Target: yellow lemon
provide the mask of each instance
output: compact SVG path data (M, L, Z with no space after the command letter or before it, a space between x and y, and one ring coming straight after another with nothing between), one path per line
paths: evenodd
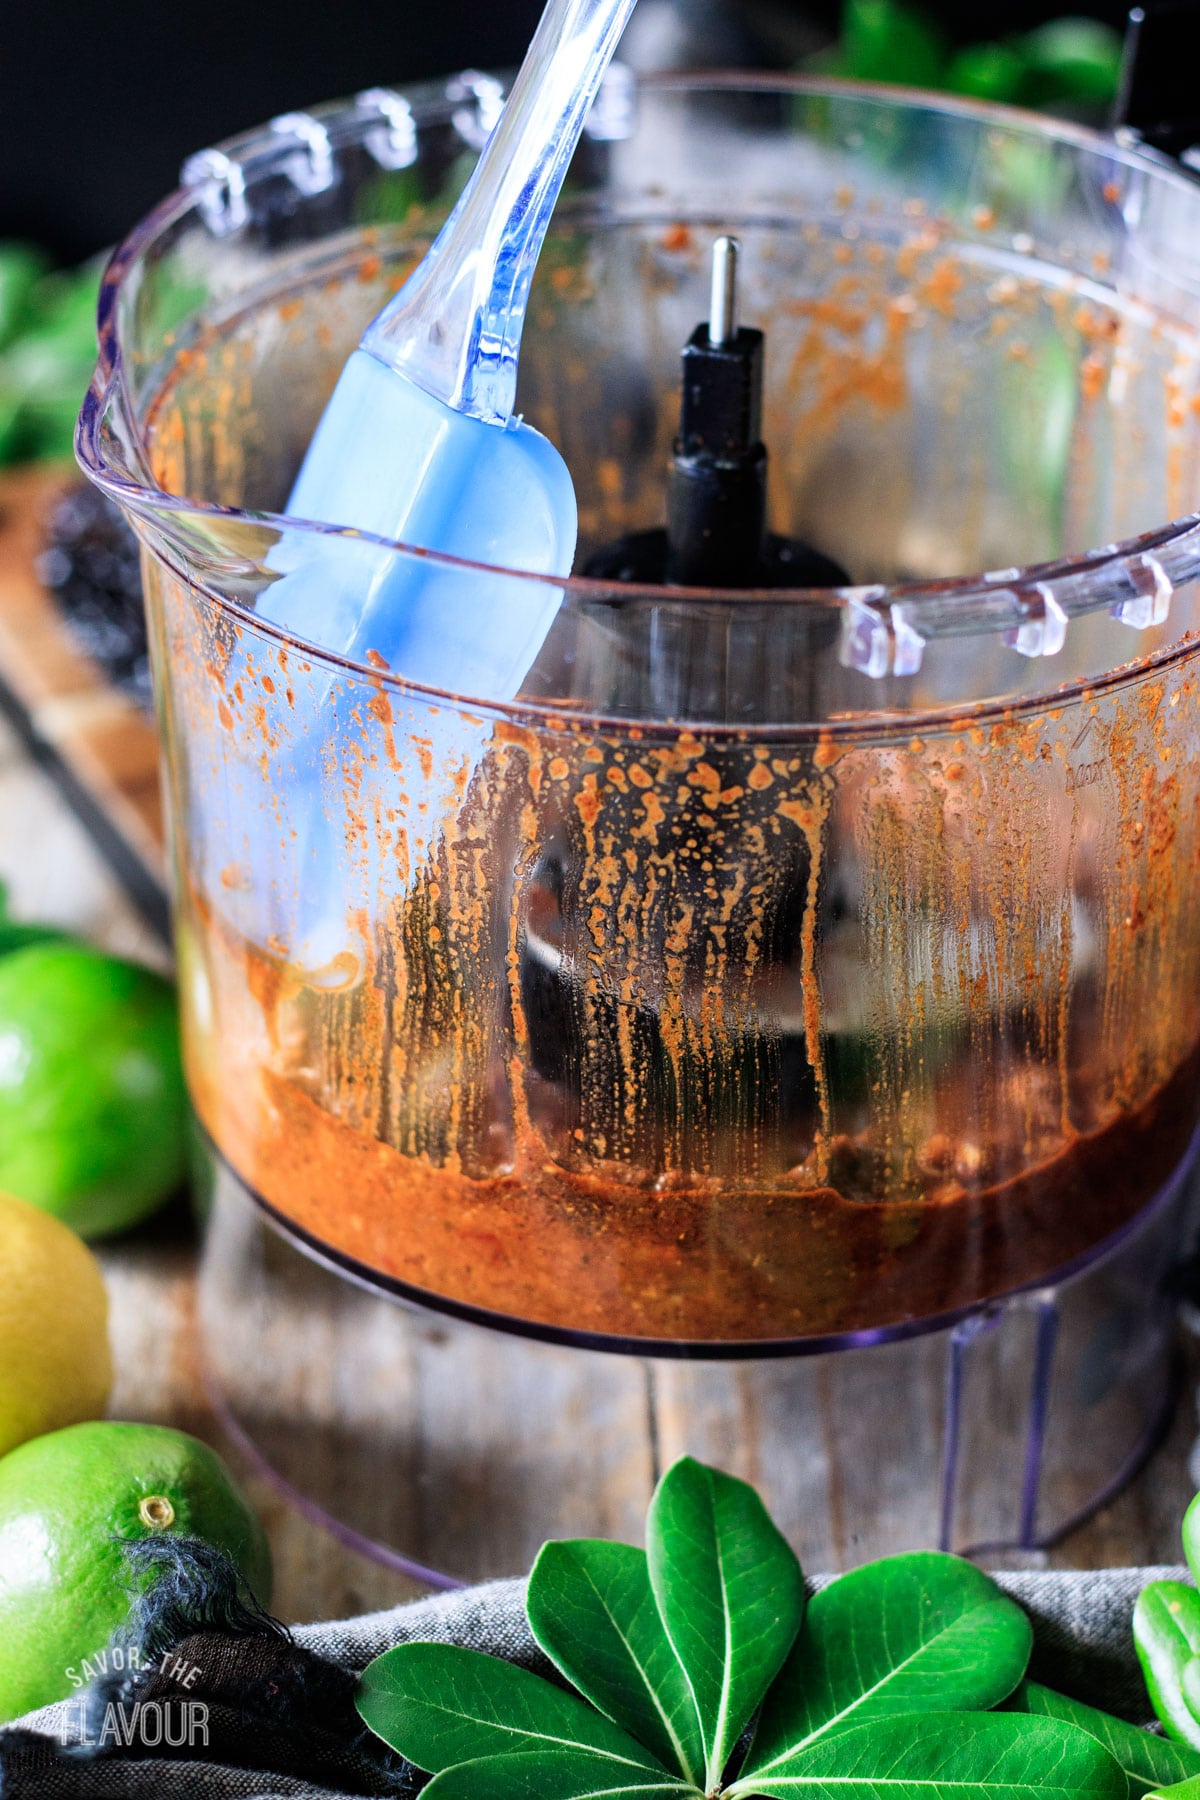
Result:
M0 1192L0 1455L40 1434L103 1415L110 1392L112 1369L107 1327L107 1296L98 1262L78 1236L55 1217L24 1201Z

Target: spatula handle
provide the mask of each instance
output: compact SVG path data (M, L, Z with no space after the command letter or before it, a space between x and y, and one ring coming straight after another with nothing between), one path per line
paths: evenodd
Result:
M636 0L549 0L511 93L469 182L434 245L400 291L363 334L362 347L456 410L493 423L506 423L513 411L521 334L532 277L548 224L588 111Z

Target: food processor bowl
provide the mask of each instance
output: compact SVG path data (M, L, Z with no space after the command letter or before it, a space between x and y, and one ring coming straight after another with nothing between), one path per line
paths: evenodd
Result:
M123 506L141 537L167 792L186 1063L206 1163L208 1352L219 1403L293 1488L312 1491L315 1435L334 1430L410 1473L352 1527L403 1558L468 1576L518 1566L547 1533L635 1527L656 1462L674 1445L757 1471L769 1438L777 1510L825 1518L828 1562L921 1541L1044 1543L1123 1477L1162 1421L1172 1320L1163 1296L1187 1226L1189 1156L1200 1113L1200 709L1196 585L1200 546L1200 188L1164 158L1060 122L912 93L780 77L664 77L638 87L618 68L605 85L557 212L531 299L518 404L566 456L579 498L582 555L662 521L682 346L705 311L711 239L739 238L743 317L765 330L771 527L842 562L854 585L833 591L702 591L573 578L551 583L556 619L518 698L422 689L376 655L338 657L256 616L258 598L303 546L345 588L365 554L405 564L446 631L485 605L515 611L531 579L280 516L306 442L358 333L436 234L502 101L502 84L478 74L293 114L188 162L182 184L117 250L101 290L99 366L79 424L83 468ZM611 1479L581 1472L583 1420L605 1418ZM864 1434L887 1446L887 1479L846 1481ZM427 1501L479 1466L458 1512Z

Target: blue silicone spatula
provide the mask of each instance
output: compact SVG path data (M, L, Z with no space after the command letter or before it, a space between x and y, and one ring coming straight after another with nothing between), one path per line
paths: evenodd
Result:
M288 515L499 567L552 577L570 572L578 517L570 474L555 447L513 413L520 340L534 269L553 209L587 114L635 0L549 0L505 108L458 203L434 244L352 353L318 425L288 503ZM362 728L362 683L314 676L290 716L291 740L270 765L249 755L234 772L218 755L198 780L193 836L210 895L237 929L270 947L318 985L346 964L347 917L372 918L391 891L411 885L484 751L490 726L449 704L424 710L398 773L369 755L353 770L359 819L403 815L397 841L368 830L348 833L340 758ZM285 530L267 560L277 578L257 597L256 613L324 650L386 666L410 682L501 703L518 693L558 610L561 594L552 581L489 580L351 536Z
M532 278L547 227L585 118L635 0L549 0L505 108L455 209L434 244L388 306L371 322L346 366L319 424L288 503L290 515L340 525L469 560L546 575L566 575L574 555L578 521L573 486L564 461L546 438L513 414L520 343ZM558 607L558 594L544 583L508 584L501 603L482 581L465 588L451 620L430 599L418 568L386 554L336 559L339 577L331 582L330 561L292 539L271 560L287 574L261 597L257 611L321 646L361 659L370 650L407 679L493 700L512 698L529 670Z

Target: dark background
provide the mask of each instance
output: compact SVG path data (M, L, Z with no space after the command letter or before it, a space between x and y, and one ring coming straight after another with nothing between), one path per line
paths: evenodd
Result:
M65 260L76 260L112 243L174 184L185 155L284 111L352 94L363 87L425 79L466 66L504 68L519 62L542 6L539 0L227 0L34 0L0 0L0 236L34 237ZM642 0L629 31L642 33L641 61L693 66L733 60L783 68L832 37L837 24L837 0L679 0L678 30L664 29L662 15L671 0ZM1120 24L1129 0L1093 6L1020 0L949 4L927 7L959 41L1001 35L1065 12L1087 12Z

